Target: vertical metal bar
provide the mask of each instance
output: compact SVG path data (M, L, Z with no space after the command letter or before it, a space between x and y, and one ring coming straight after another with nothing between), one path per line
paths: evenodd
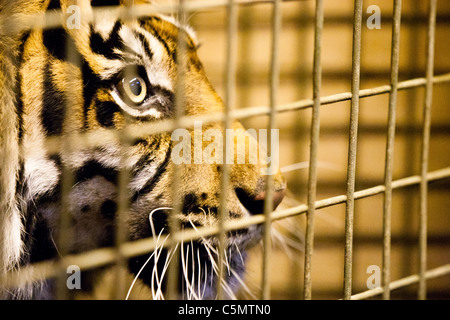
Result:
M70 125L74 118L77 101L74 101L73 97L70 93L65 95L65 104L63 114L63 130L61 140L60 150L62 155L61 184L61 199L60 214L58 224L58 232L56 240L58 251L60 258L58 264L60 269L60 273L56 280L56 296L58 300L64 300L72 298L67 287L67 280L66 265L63 257L70 253L70 245L71 241L75 235L71 232L72 219L70 211L70 193L74 183L74 176L70 167L72 164L70 163L71 153L75 152L73 148L74 140L74 135ZM68 58L65 64L66 75L64 80L67 91L74 76L70 74L72 65L80 67L81 62L73 42L68 39L64 49Z
M362 14L363 0L355 0L354 5L353 32L352 67L352 83L351 87L352 95L350 117L348 160L347 181L347 195L346 208L345 231L344 278L344 299L350 299L352 292L352 274L353 252L353 231L354 209L354 196L355 188L356 164L358 128L359 106L360 73L361 61L361 38Z
M394 4L392 26L391 69L390 81L391 89L389 100L388 125L386 149L385 170L384 184L385 184L384 204L383 219L383 260L382 275L383 299L390 299L390 265L391 243L391 218L392 196L392 184L393 164L394 150L395 130L396 114L397 94L398 76L399 58L400 36L401 10L401 0L395 0Z
M307 201L308 205L305 244L304 280L304 299L311 299L312 284L311 273L311 268L314 234L314 219L317 179L317 158L319 141L320 123L320 105L321 73L321 46L323 23L323 0L316 0L315 17L315 29L314 52L313 79L313 98L314 102L312 112L312 120L311 125L309 170L308 187L308 197Z
M239 49L238 58L245 62L249 61L253 58L254 52L252 52L252 44L255 37L255 33L253 27L256 21L255 17L255 11L258 9L251 6L245 6L240 8L239 19L239 38L238 45ZM250 106L252 103L251 95L248 93L251 88L255 70L255 65L250 63L240 64L239 75L239 81L237 92L239 93L236 97L236 102L241 106Z
M126 151L130 144L127 132L127 121L125 118L124 128L118 131L119 135L120 151L121 149L120 155L117 194L117 210L115 218L115 238L116 258L115 265L116 263L115 296L115 300L120 300L125 298L126 280L124 270L126 267L127 260L122 254L120 249L121 245L127 241L127 229L126 222L129 209L128 185L130 177L130 172L127 166L127 153Z
M122 253L120 248L128 239L128 230L127 223L130 203L128 191L128 186L130 178L130 170L127 165L128 163L128 159L127 154L132 142L131 143L128 131L128 125L130 124L130 120L126 117L124 117L124 124L122 129L117 131L120 151L120 155L117 192L117 211L115 217L115 237L116 259L115 264L116 268L115 273L116 278L115 283L114 298L117 300L123 300L126 296L126 282L125 271L127 267L127 259ZM123 20L132 20L132 1L128 0L123 1L125 11Z
M182 200L179 196L179 192L181 173L181 168L176 164L172 162L173 167L172 186L172 209L168 218L170 237L170 251L172 255L172 259L169 265L166 295L166 299L173 300L179 298L178 290L180 262L180 257L177 253L177 247L183 245L182 238L180 235L180 222L177 217L182 210ZM185 55L186 51L186 32L181 28L179 28L177 43L177 80L176 84L175 113L174 120L176 128L180 127L179 123L181 118L184 114L185 108L185 85L186 59ZM181 26L186 25L186 9L184 0L178 0L178 19Z
M281 10L281 0L275 0L272 15L272 40L271 55L270 78L270 116L268 128L269 133L268 137L267 146L272 156L273 147L271 141L272 129L276 128L276 106L278 89L280 68L279 63L279 40L280 36L282 19ZM273 176L274 172L267 172L265 195L266 197L264 211L265 218L263 242L263 249L262 284L262 291L261 298L265 300L270 300L270 274L271 266L270 262L271 250L271 214L273 211Z
M303 1L299 3L296 15L298 33L296 38L299 39L295 47L297 62L295 66L297 73L295 80L297 84L297 95L302 98L308 94L309 79L305 75L310 67L304 62L308 59L310 48L313 44L306 41L310 30L311 7L313 3L309 1ZM296 151L293 159L295 164L303 161L309 151L305 146L309 143L309 137L305 133L309 124L307 120L302 112L297 112L294 119L295 125L292 132L295 138L292 147ZM293 253L293 263L291 263L289 278L294 279L292 283L292 297L301 297L303 290L303 278L304 252L301 250L295 250ZM290 187L291 191L296 190L294 196L300 199L307 195L307 183L304 183L303 170L300 178L291 182ZM298 239L304 239L304 226L303 219L297 219L295 237Z
M226 86L224 104L224 133L232 124L232 119L230 113L235 100L236 52L236 39L238 20L238 13L235 1L229 0L227 7L227 31L226 54L226 59L225 80ZM224 276L224 262L226 246L226 238L225 221L228 216L227 193L229 185L230 168L225 159L228 152L234 152L234 146L233 141L224 138L223 148L224 161L221 172L221 188L220 199L219 222L219 231L218 235L219 241L218 254L218 261L219 271L217 287L217 299L224 299L224 294L222 283Z
M56 241L59 255L58 268L60 268L59 274L56 280L56 300L66 300L70 297L66 283L67 276L66 271L66 265L64 261L64 258L69 252L70 239L73 237L70 231L71 219L69 208L69 196L74 180L68 165L63 162L61 172L61 198L60 215L58 225L58 232ZM62 139L61 150L65 153L71 153L70 144L70 137L63 137ZM66 114L65 119L69 119ZM66 110L65 114L69 113Z
M409 192L403 192L402 197L402 205L400 225L402 226L401 236L405 238L411 235L414 222L411 218L411 212L413 212L415 205L412 199L419 198L419 189L414 188ZM416 172L416 159L420 162L420 150L417 146L417 136L413 134L408 134L401 137L405 140L405 145L402 157L409 160L402 163L405 176L413 176ZM408 112L404 116L404 122L416 128L418 127L418 121L417 108L423 108L423 102L419 104L419 90L406 90L407 101L403 102L408 106ZM409 52L418 52L422 47L420 37L417 36L424 27L420 23L409 24L407 33L408 39L408 47L405 49ZM410 258L414 253L417 248L410 246L405 246L401 253L400 264L399 269L401 274L412 274L415 272L414 267L411 263ZM408 54L406 70L407 69L407 78L413 78L416 76L417 68L422 57L418 54ZM413 20L417 21L422 15L423 9L419 6L414 6L411 12Z
M426 281L427 251L427 206L428 186L427 173L428 169L431 114L433 91L434 59L435 41L435 34L436 14L437 0L429 0L428 20L427 49L426 89L423 116L423 130L421 156L421 170L420 197L420 211L419 234L419 277L418 298L422 300L426 299Z

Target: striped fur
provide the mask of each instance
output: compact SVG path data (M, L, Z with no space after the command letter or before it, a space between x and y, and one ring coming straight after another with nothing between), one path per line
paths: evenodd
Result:
M58 252L55 241L59 234L58 226L61 204L61 173L64 166L73 172L75 182L69 194L70 228L72 236L68 250L72 253L113 245L116 221L118 172L125 167L130 171L128 190L130 197L130 212L126 222L129 240L135 240L158 235L167 229L167 216L171 210L159 210L172 205L171 181L174 167L170 155L173 147L170 132L143 137L126 146L115 143L70 152L62 150L56 154L49 154L44 145L45 138L65 135L74 132L89 132L123 128L126 122L135 124L158 121L173 116L177 69L177 41L179 29L184 28L188 35L186 56L185 111L186 115L201 115L223 111L222 101L209 82L196 53L197 41L190 28L179 26L173 19L158 15L124 21L106 16L93 22L82 20L80 29L71 29L66 26L43 30L26 30L18 34L1 33L0 80L1 91L0 128L1 159L0 174L0 232L1 246L0 267L3 272L32 263L55 258ZM183 227L189 228L216 223L220 199L220 166L216 164L181 164L179 168L181 175L179 195L183 202L183 214L180 218ZM229 189L225 190L231 219L241 218L252 214L243 198L260 194L264 189L263 177L259 174L262 164L231 165L231 181ZM254 227L229 234L229 266L235 269L225 278L230 298L237 289L244 270L245 249L260 240L260 227ZM72 1L21 1L10 7L1 1L1 15L13 13L18 17L22 14L58 9L65 13ZM16 290L5 290L5 298L51 298L53 294L51 283L45 282ZM120 87L129 74L140 78L149 90L143 103L132 102ZM161 268L157 263L141 272L141 268L148 255L129 260L129 268L133 274L139 273L143 283L150 284L153 270ZM201 298L214 298L217 276L206 267L196 281L205 289ZM205 239L189 247L181 245L181 249L197 250L198 260L212 266L211 253L204 243L215 246L214 239ZM83 17L90 16L94 5L103 5L102 1L77 0ZM285 189L283 178L277 173L274 178L274 190ZM221 128L220 124L211 124L202 129ZM193 273L191 264L197 259L192 259L187 268ZM233 128L243 128L236 121ZM149 214L158 210L150 220ZM204 266L199 261L198 269Z

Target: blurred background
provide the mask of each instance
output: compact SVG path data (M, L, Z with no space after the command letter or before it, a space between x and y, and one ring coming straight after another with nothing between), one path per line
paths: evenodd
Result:
M269 106L269 81L272 4L255 2L240 6L237 37L236 108L259 106ZM277 104L283 104L312 98L312 78L315 0L285 1L282 5L283 17L280 45L280 82ZM312 265L312 299L338 299L343 297L345 203L316 211L314 251ZM325 15L322 45L322 96L351 91L353 0L324 0ZM317 200L346 194L346 184L350 101L322 106L319 151L318 189ZM383 184L389 94L361 98L356 177L356 191ZM365 0L363 11L361 74L361 90L389 84L393 0ZM418 273L419 185L398 189L393 191L391 281ZM285 172L290 194L283 204L285 208L305 202L308 170L311 109L277 114L277 121L280 132L280 160L282 168L298 163L299 169ZM275 241L272 260L271 295L273 299L302 299L304 254L302 238L305 231L305 217L302 215L277 223L285 241ZM393 180L420 174L420 151L425 87L419 87L398 92L397 117ZM374 265L382 266L382 230L383 194L355 201L353 293L367 290L367 266ZM210 80L223 98L226 44L226 7L216 9L201 10L191 14L189 21L196 31L201 44L199 54ZM428 1L404 0L402 9L399 81L425 76L427 20ZM428 270L450 262L450 178L430 183L428 205ZM434 85L429 171L450 167L450 83ZM450 1L438 1L436 35L435 75L450 73ZM251 291L258 297L261 284L262 246L252 250L246 281ZM428 281L428 299L450 299L450 275ZM381 29L370 29L365 26L370 14L365 11L371 5L377 5L381 10ZM417 284L391 292L391 299L416 299ZM242 121L247 128L266 128L269 117L260 116ZM243 292L243 297L252 298L251 294Z

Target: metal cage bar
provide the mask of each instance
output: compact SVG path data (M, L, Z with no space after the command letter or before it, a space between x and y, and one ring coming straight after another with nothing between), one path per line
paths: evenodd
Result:
M401 2L402 0L394 0L392 27L391 60L391 74L390 78L391 88L389 99L388 126L386 148L385 173L384 183L385 187L383 214L383 246L382 273L383 299L390 299L389 285L391 276L390 274L391 242L391 224L392 190L393 161L394 155L394 146L396 117L397 97L398 79L400 38Z
M356 164L357 146L358 128L359 106L360 77L361 59L361 36L362 12L363 0L355 0L354 5L353 36L352 71L352 98L351 103L350 118L348 158L347 179L347 197L346 206L345 229L345 246L344 269L344 299L350 299L352 290L352 274L353 252L354 201L355 184L356 176Z
M59 228L55 243L59 256L58 262L59 274L56 280L56 297L59 299L66 299L70 297L69 291L66 284L67 272L66 274L67 266L64 262L63 257L69 253L70 243L74 236L70 231L71 217L69 213L69 197L70 191L74 183L74 175L70 167L70 161L65 162L63 159L61 173L61 213L57 223ZM69 124L72 120L74 115L74 111L72 107L76 102L72 96L66 94L63 115L64 130L63 131L64 135L60 141L61 143L60 147L65 155L69 154L73 152L72 148L74 136ZM71 65L80 66L81 62L76 52L73 42L67 41L65 48L69 59L65 65L66 70L69 71ZM71 80L68 75L64 81L68 84Z
M232 119L241 119L261 115L269 115L269 129L275 128L278 113L312 108L310 147L310 166L308 182L308 204L273 212L270 192L273 182L269 174L267 178L264 215L258 215L235 221L227 221L226 216L226 191L229 185L229 167L224 163L221 184L222 189L219 225L181 232L174 219L170 219L171 240L163 245L175 251L177 246L184 242L214 235L219 236L219 265L218 298L224 298L222 289L224 237L226 232L261 223L265 223L262 288L261 295L263 299L270 299L270 222L301 214L307 213L307 225L304 279L304 299L311 299L312 283L311 277L314 235L314 213L318 209L346 203L346 248L344 284L344 299L362 299L382 294L385 299L390 298L390 291L416 283L419 283L418 298L426 299L426 280L450 274L450 264L427 271L427 210L428 182L450 178L450 167L428 172L428 162L433 84L450 83L450 73L434 76L434 49L437 0L429 0L427 63L426 77L398 82L401 6L401 0L395 0L392 35L391 70L391 80L389 85L359 90L362 0L355 0L353 41L353 72L351 92L325 96L320 95L322 74L321 65L321 47L324 13L322 0L316 0L313 84L313 98L282 105L276 104L279 75L278 48L281 26L281 0L254 1L240 0L216 0L206 3L201 1L187 3L181 0L175 8L182 19L186 12L227 5L228 14L225 111L221 113L200 117L207 123L223 121L225 129L230 127ZM234 98L236 63L233 56L237 26L237 4L273 3L270 102L269 106L232 110ZM320 108L325 105L352 100L351 110L347 189L347 194L316 201L317 173L317 156L320 126ZM351 283L354 200L384 193L383 236L383 287L352 295ZM384 184L355 192L356 149L359 99L389 93L389 111ZM0 276L0 283L10 287L34 281L53 277L62 283L62 268L74 264L85 270L114 263L120 266L127 258L151 252L158 244L151 238L130 242L123 237L124 229L118 229L116 236L118 240L113 248L101 248L77 254L69 254L65 249L69 236L57 240L62 256L59 260L40 262ZM393 190L414 185L420 185L419 274L390 282L390 238L391 202ZM424 86L426 91L423 112L423 127L420 175L392 180L393 160L393 146L395 134L395 109L398 90L405 90ZM84 134L69 133L61 138L57 137L47 138L48 153L73 152L84 147L98 146L111 141L120 141L122 145L139 136L169 131L183 127L191 127L199 118L185 116L181 113L183 102L183 69L178 75L176 100L177 110L175 119L162 121L156 124L134 126L130 123L120 134L115 130L100 130L94 133ZM43 15L30 15L34 20L26 19L20 28L54 27L62 25L61 12L57 10ZM155 8L145 5L120 9L112 7L93 10L95 15L106 10L119 17L135 17L156 13ZM68 230L67 199L73 179L69 170L63 165L62 180L62 217L60 225L61 230ZM128 211L126 198L127 170L120 170L118 221L123 220ZM171 263L169 269L170 278L166 298L176 299L178 265ZM182 59L185 41L180 31L178 42L178 58ZM175 12L174 6L160 6L156 12ZM171 216L175 217L180 208L180 203L174 205ZM175 168L173 188L174 196L177 189L177 173ZM69 121L71 109L67 106L63 121ZM57 294L60 299L68 296L63 287ZM116 298L122 296L122 286L118 285ZM69 57L73 55L73 48L68 48ZM74 65L79 65L79 61L72 57Z
M280 67L279 60L279 46L282 20L281 9L281 0L275 0L272 9L272 33L270 75L270 111L268 128L269 136L267 140L267 150L273 150L271 142L272 129L276 129L276 103L278 91ZM268 172L266 180L264 212L265 220L264 224L263 247L264 249L263 254L261 294L261 299L266 300L270 299L271 295L270 292L271 250L271 214L273 211L273 172Z
M319 141L320 125L320 100L321 78L321 47L324 13L322 0L317 0L315 10L314 49L313 82L313 103L310 138L310 149L308 185L308 192L307 201L308 205L305 244L304 280L304 291L303 296L305 300L311 299L312 293L312 280L311 276L314 233L314 220L317 180L317 158Z
M118 188L117 199L117 211L114 219L115 227L114 243L116 250L115 270L116 284L114 291L114 299L122 299L125 297L126 289L126 280L124 271L127 266L127 262L126 258L121 251L121 245L129 240L127 236L127 225L129 210L128 185L130 181L130 170L127 166L128 160L127 151L130 147L132 142L129 136L129 127L130 123L129 119L125 116L123 128L115 133L120 143L120 147L121 153L119 162L120 164L120 168L117 179ZM129 21L132 16L131 11L131 2L127 0L128 1L124 1L124 20Z
M12 271L4 275L0 275L0 278L7 288L47 278L55 277L58 273L55 262L50 260L33 264L16 271ZM114 248L101 248L77 254L67 255L64 259L67 265L78 265L81 270L87 270L98 267L103 266L115 261L116 257ZM156 241L148 238L122 244L121 249L122 254L126 257L131 257L148 253L156 248ZM263 223L265 219L264 215L259 215L235 221L230 221L225 224L225 229L229 231L236 230L256 224ZM195 230L186 230L184 233L184 242L191 239L194 240L213 235L218 234L218 227L202 227ZM308 205L301 205L287 209L276 211L271 214L271 220L274 221L306 213L308 209ZM345 203L347 199L347 195L341 195L316 201L314 205L315 209L321 209L336 205ZM410 186L419 185L422 179L421 175L416 175L393 181L392 186L393 190ZM357 200L384 193L385 189L385 185L381 185L355 192L354 198ZM450 167L427 173L427 181L435 181L450 178ZM446 274L450 274L450 268L446 271ZM162 246L165 247L169 246L169 243Z
M413 275L397 280L390 282L389 287L389 291L391 291L415 284L421 282L420 278L424 277L425 281L436 278L445 276L450 274L450 264L447 264L440 267L426 271L422 276L417 274ZM368 290L351 296L351 300L360 300L365 299L379 295L384 292L384 287L376 287L378 288Z
M227 13L226 50L225 92L223 128L224 132L232 127L233 118L231 114L235 101L236 71L236 36L238 24L238 13L236 4L234 0L229 0L227 4ZM222 283L225 277L225 267L226 233L225 222L227 219L228 213L227 192L230 182L230 167L226 160L221 167L221 185L218 235L219 240L218 251L218 272L217 295L218 299L225 299L226 297ZM225 158L230 150L234 150L233 141L225 138L223 145L223 154Z
M428 12L429 17L427 37L427 59L426 80L427 78L423 115L423 132L421 154L421 173L422 179L420 185L420 212L419 235L419 275L418 298L423 300L426 299L426 276L427 254L427 211L428 183L426 180L428 168L428 159L431 123L431 113L433 93L434 58L435 36L436 12L437 0L430 0Z
M153 134L172 131L177 128L189 128L194 126L194 121L201 121L206 124L225 120L222 112L209 115L196 117L190 116L182 116L176 125L173 119L167 120L162 120L157 123L134 125L129 125L129 133L131 139L136 139L144 135L148 135ZM75 142L72 146L75 150L87 147L100 146L105 143L118 141L113 129L103 129L95 132L78 134L74 133ZM235 120L270 114L270 107L266 106L257 106L230 111L230 116ZM278 105L276 109L277 113L291 112L311 108L314 103L312 99L305 99L286 104ZM327 96L320 97L320 105L323 106L345 101L351 100L352 96L351 91ZM359 92L359 98L365 98L390 93L392 88L389 84L367 89L361 89ZM397 90L405 90L425 86L427 81L425 77L412 79L398 82ZM60 137L48 137L45 146L49 153L57 153L59 150L59 143ZM450 83L450 73L433 76L433 84L443 84Z
M178 216L182 210L182 200L178 195L178 191L180 186L181 174L179 165L174 163L173 167L171 192L172 196L172 208L170 211L168 220L170 237L169 238L170 248L167 254L172 254L168 268L168 276L166 292L166 298L170 300L176 300L178 297L179 269L181 264L180 257L177 253L178 245L181 253L182 250L184 235L181 231L181 225ZM184 115L185 90L185 65L186 61L185 54L187 45L186 34L180 31L177 37L177 60L179 63L177 70L175 101L175 128L179 126L180 120ZM177 5L177 15L183 25L186 21L186 0L178 0Z

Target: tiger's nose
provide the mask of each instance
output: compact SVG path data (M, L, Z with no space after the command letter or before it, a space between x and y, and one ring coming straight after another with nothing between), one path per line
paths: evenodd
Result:
M238 198L245 208L252 214L260 214L264 212L264 205L266 197L266 192L264 191L260 192L255 195L250 194L241 188L236 188L235 191ZM275 210L277 206L281 203L285 195L285 189L281 189L273 192L273 205L272 210Z

